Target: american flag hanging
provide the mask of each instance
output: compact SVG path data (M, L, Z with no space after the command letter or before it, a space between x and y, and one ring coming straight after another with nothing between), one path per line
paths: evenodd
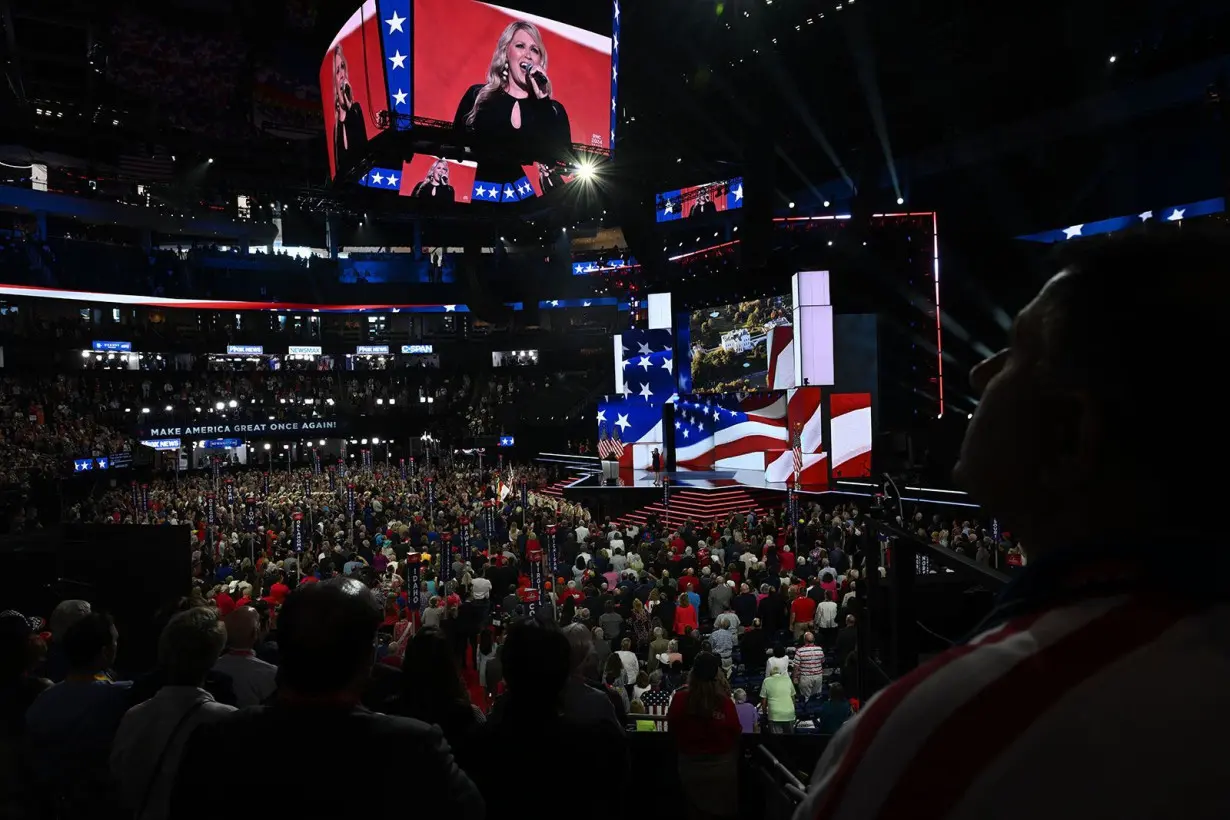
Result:
M797 485L804 468L801 438L802 425L796 425L793 440L794 474L794 480L797 487Z

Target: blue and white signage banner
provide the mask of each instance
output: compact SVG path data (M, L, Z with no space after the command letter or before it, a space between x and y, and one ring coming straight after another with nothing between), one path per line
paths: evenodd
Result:
M361 345L356 347L356 355L388 355L390 349L388 345Z
M224 449L242 446L244 440L237 438L221 438L200 441L199 446L208 449Z
M431 344L413 344L400 346L402 355L429 355L434 353L434 346Z
M263 346L257 345L227 345L227 355L264 355Z
M322 355L323 350L321 346L290 346L288 349L288 355L298 355L317 356Z
M168 451L177 450L182 447L182 441L178 438L168 438L164 439L154 439L142 440L140 443L145 446L150 447L158 451Z
M498 446L503 448L515 446L515 437L511 435L501 435L499 438L499 442Z
M94 461L91 457L84 459L73 459L74 468L74 472L90 471L94 469Z
M132 343L128 341L108 341L94 340L92 343L92 349L97 352L132 352Z
M1136 214L1115 217L1016 237L1021 240L1043 243L1054 243L1124 230L1152 221L1173 223L1188 219L1221 213L1226 210L1224 196L1191 203L1159 209L1149 209Z
M557 309L603 307L620 307L620 300L616 297L597 297L586 299L563 299L541 300L539 304L540 309Z

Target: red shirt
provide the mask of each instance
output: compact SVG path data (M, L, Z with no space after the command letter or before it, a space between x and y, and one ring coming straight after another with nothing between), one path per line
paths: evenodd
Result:
M215 598L215 602L220 616L224 617L236 609L236 602L227 592L223 591L218 593Z
M689 693L685 687L674 694L668 710L668 729L676 738L679 752L683 754L720 754L727 753L738 744L741 733L741 726L732 700L728 697L721 699L721 711L710 715L699 716L687 713Z
M783 570L784 569L793 572L796 566L796 555L792 552L784 552L784 551L779 554L780 563Z
M679 584L681 591L695 591L699 592L700 588L700 579L694 575L686 575L679 580Z
M791 606L791 610L797 623L809 623L814 620L817 602L810 598L805 596L796 597Z
M285 583L277 582L270 586L270 597L276 604L280 605L291 591Z
M696 608L690 605L685 607L681 604L676 607L674 623L674 632L679 635L683 635L685 627L690 626L695 630L699 629L697 612Z

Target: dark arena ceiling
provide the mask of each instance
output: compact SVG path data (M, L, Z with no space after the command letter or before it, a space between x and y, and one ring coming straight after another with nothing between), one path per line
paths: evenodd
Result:
M877 179L919 152L987 132L1223 53L1227 5L1214 2L1042 2L1018 4L885 0L724 0L681 0L669 3L626 2L623 12L620 160L665 183L743 161L750 134L774 144L781 196L794 198L793 190L842 178ZM104 155L142 139L238 160L273 184L311 184L325 179L325 157L320 138L289 141L261 134L250 109L255 86L276 83L314 98L322 49L356 3L315 0L269 3L194 1L48 4L37 0L4 0L3 14L8 139L38 137L46 146L85 147ZM606 2L591 2L594 29L610 25ZM550 17L553 5L578 5L564 0L535 0L534 10Z
M975 3L952 0L671 0L622 2L620 128L610 180L647 202L654 192L747 172L750 166L771 167L776 209L797 201L801 212L860 194L868 211L892 210L899 195L910 209L939 212L952 362L957 372L1003 341L1007 321L1038 284L1014 270L1022 261L998 246L1015 235L1224 194L1226 135L1227 21L1230 5L1216 0ZM324 49L359 0L264 2L169 0L104 3L1 0L5 70L3 144L102 163L137 149L162 149L188 164L215 157L226 171L212 183L282 201L324 188L328 173L319 106L318 72ZM605 0L529 0L518 5L548 17L561 7L588 17L580 24L606 31L612 10ZM278 133L270 133L255 110L269 91L298 103Z

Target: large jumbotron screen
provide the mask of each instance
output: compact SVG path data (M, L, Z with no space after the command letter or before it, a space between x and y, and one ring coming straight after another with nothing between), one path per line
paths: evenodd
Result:
M486 169L480 156L476 173L476 182L515 183L523 177L539 182L523 169L557 160L573 145L609 151L614 142L618 55L619 11L615 4L611 22L600 32L579 27L576 20L558 20L536 15L531 10L465 0L367 0L343 26L325 53L320 74L331 175L351 169L384 128L409 129L414 121L432 120L473 136L475 142L517 144L520 161L506 168L492 162ZM428 179L438 189L443 175L415 167L411 186ZM459 192L456 169L447 183ZM436 159L405 157L427 165Z

